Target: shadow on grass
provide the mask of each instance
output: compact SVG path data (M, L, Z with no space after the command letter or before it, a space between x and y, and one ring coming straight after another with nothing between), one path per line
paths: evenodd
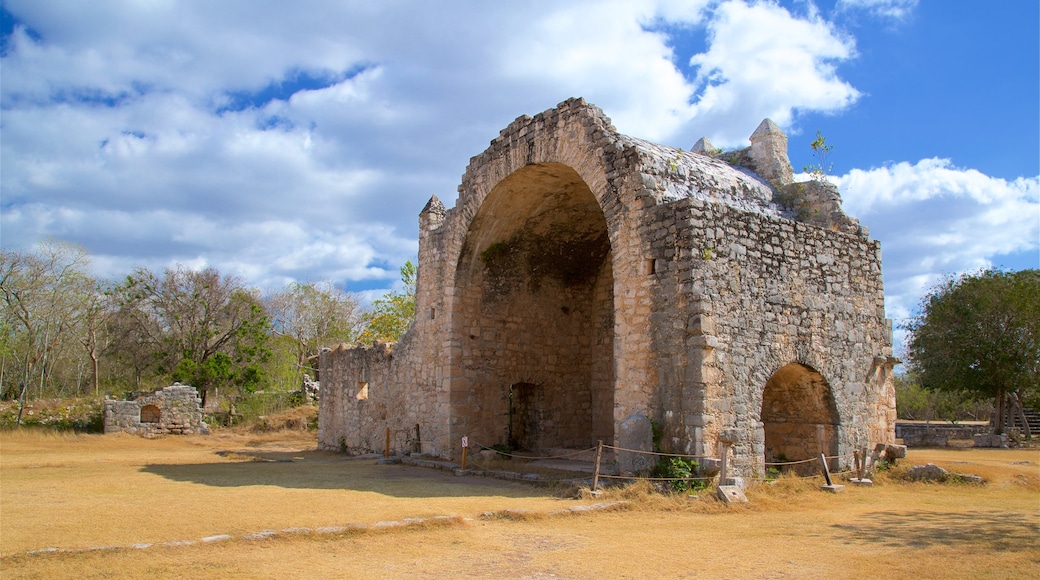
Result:
M545 493L526 485L498 480L470 477L458 477L450 473L432 469L399 465L377 465L374 459L355 459L320 451L280 452L251 452L228 451L217 453L226 458L241 458L243 461L231 463L155 464L143 466L140 472L158 475L169 480L217 487L272 486L294 489L321 489L371 492L394 497L413 498L492 496L515 498L544 497Z
M971 546L994 551L1036 550L1036 539L1040 534L1040 526L1035 517L1013 512L976 511L957 513L948 513L921 511L907 512L877 512L866 514L851 524L839 524L834 526L842 533L841 539L849 544L877 544L895 548L915 548Z

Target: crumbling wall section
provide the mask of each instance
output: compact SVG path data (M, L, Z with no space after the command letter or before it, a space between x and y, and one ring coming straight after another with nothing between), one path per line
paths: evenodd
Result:
M789 363L801 363L819 372L829 385L836 406L838 451L843 455L870 443L894 439L895 402L891 374L891 324L885 319L879 244L863 235L842 233L690 199L662 209L655 223L670 224L659 251L669 248L680 258L658 268L672 292L663 290L656 310L683 313L660 333L669 344L680 340L685 347L659 359L658 374L668 379L661 385L667 407L663 416L672 436L683 441L709 443L708 451L722 430L734 429L741 434L734 448L737 470L747 475L762 474L765 451L762 417L763 393L771 375ZM668 383L681 385L675 390Z
M149 437L167 435L209 434L209 427L204 423L201 401L195 388L177 383L154 392L136 395L126 401L104 400L104 433L124 432Z

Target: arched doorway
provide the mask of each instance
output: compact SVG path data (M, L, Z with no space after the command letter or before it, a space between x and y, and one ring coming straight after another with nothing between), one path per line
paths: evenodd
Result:
M821 452L830 457L838 454L837 430L839 422L836 406L828 383L820 373L808 366L792 363L777 370L767 382L764 388L761 417L765 439L765 463L794 462L817 459ZM819 470L818 460L796 464L784 469L801 474L813 473Z
M613 282L611 249L604 215L593 192L575 170L561 163L531 164L504 178L489 192L471 222L455 273L452 331L455 350L451 394L453 425L483 445L505 444L530 450L558 447L592 447L598 439L613 440Z

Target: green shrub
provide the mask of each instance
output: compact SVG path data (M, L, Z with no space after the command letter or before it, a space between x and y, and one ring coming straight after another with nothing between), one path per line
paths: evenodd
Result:
M702 480L690 479L699 476L699 465L697 461L692 459L684 459L680 457L661 457L654 471L654 476L674 479L666 483L676 492L685 492L700 489L707 487L707 482Z

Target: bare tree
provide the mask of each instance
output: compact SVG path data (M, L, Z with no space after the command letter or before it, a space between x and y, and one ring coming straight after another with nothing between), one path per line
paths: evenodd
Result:
M212 267L196 272L180 266L158 275L146 269L138 269L115 290L119 297L119 312L112 327L120 339L128 342L155 363L155 370L174 379L187 381L198 389L205 405L210 390L224 385L249 390L255 389L261 379L257 364L267 357L266 340L269 326L258 298L235 277L222 275Z
M40 245L36 251L0 251L0 290L3 300L5 318L13 323L8 329L14 334L10 346L21 367L17 387L20 406L17 424L21 423L26 397L32 384L37 384L42 395L47 377L48 354L53 358L76 324L84 296L95 283L86 273L89 263L88 256L82 248L65 242L49 240Z
M343 342L354 342L360 329L362 319L358 300L330 282L313 283L293 283L281 292L268 296L265 300L265 308L271 323L272 330L276 335L291 338L297 375L309 371L308 358L316 353L320 346Z

